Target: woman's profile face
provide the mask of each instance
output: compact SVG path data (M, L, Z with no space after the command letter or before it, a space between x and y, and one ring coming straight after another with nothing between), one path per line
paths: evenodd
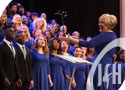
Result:
M108 27L104 24L102 20L99 20L99 24L98 22L99 28L100 33L101 32L106 32L104 31L108 30Z
M45 39L42 37L40 37L37 42L38 47L45 47Z
M58 41L55 39L54 41L53 39L52 45L53 43L53 48L57 50L58 50L60 45Z
M63 31L65 33L67 33L67 27L65 25Z

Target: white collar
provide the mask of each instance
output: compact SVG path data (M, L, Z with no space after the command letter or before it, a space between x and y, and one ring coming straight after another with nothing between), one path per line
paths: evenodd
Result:
M25 45L22 45L18 43L17 44L22 50L22 47L25 47Z
M5 43L9 45L12 44L12 40L11 42L7 40L4 38Z

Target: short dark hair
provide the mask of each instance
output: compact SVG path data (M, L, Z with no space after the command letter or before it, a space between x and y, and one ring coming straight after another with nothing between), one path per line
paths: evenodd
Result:
M20 5L22 6L17 7L20 8L24 8L24 6Z
M9 4L9 7L12 8L12 6L16 5L17 7L17 3L13 2Z
M66 40L61 40L60 43L61 45L63 41L65 41L67 43L68 47L67 53L69 50L70 46L69 41ZM62 52L62 49L61 50Z
M6 31L8 27L9 28L14 28L15 29L13 25L13 23L10 23L8 24L3 27L3 31Z
M15 38L19 37L20 34L24 32L25 31L18 30L17 32L16 30L15 37Z
M53 47L53 41L56 40L58 40L56 41L60 44L60 40L57 38L51 38L49 41L48 45L50 50L50 53L52 53L52 52L54 48L53 49L54 45ZM57 53L60 54L60 45L58 51Z
M47 31L46 31L42 34L44 34L44 37L46 33L49 32L51 36L52 39L54 37L52 33L51 32L47 30Z
M38 16L40 15L36 12L32 12L34 13L31 13L31 18L34 16Z

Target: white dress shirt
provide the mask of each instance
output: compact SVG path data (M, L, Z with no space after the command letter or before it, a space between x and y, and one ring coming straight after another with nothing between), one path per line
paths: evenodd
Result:
M15 57L16 53L15 49L12 42L8 41L9 40L4 39L5 43L8 45L12 52L14 57ZM11 45L12 45L12 46L11 47Z
M22 45L18 43L17 44L20 48L24 56L24 59L26 59L26 50L25 45Z

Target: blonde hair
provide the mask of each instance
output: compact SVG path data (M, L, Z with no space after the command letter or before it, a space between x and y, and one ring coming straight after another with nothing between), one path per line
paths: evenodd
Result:
M43 37L45 41L45 47L43 47L43 52L44 54L48 54L49 52L47 40L45 36L42 35L35 38L35 43L33 49L37 51L38 48L37 43L40 38Z
M7 15L3 13L0 17L0 18L4 17L5 19L6 24L8 19L7 16Z
M13 17L13 18L12 22L16 24L16 18L19 17L20 19L20 27L22 24L22 19L20 15L19 14L15 14Z
M117 23L117 19L116 16L109 14L104 14L99 17L99 21L105 24L108 28L112 30L113 29L114 29Z
M80 35L78 31L74 31L72 34L72 36L76 33L78 36L79 38Z
M47 24L45 19L41 17L38 17L40 18L36 18L33 22L33 25L34 29L37 29L37 22L39 19L43 21L43 26L41 28L42 32L45 32L47 27Z
M63 31L64 28L68 28L67 27L66 25L62 25L60 28L60 31Z
M28 39L26 40L30 40L31 38L30 34L29 29L25 24L22 24L20 28L20 32L21 31L27 32L26 38ZM24 30L24 26L26 29L27 30Z

